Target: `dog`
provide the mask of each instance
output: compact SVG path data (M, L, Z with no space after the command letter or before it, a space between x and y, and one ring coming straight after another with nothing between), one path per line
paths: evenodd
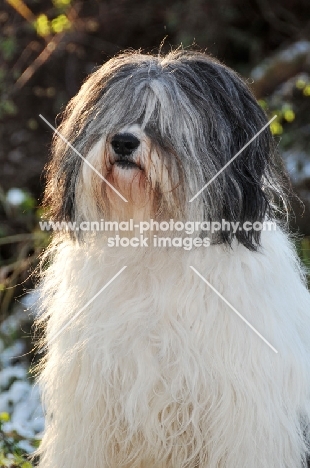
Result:
M46 428L39 451L39 468L298 468L307 467L310 435L310 298L303 271L284 223L279 220L279 208L285 197L282 172L266 116L243 79L235 72L207 54L191 50L175 50L166 55L150 55L137 52L123 53L111 59L88 77L78 94L69 102L54 138L51 161L48 167L45 202L53 222L74 223L75 228L56 233L47 253L48 265L42 270L40 312L36 325L45 331L40 345L46 350L39 377L46 417ZM80 229L84 222L112 223L111 232ZM275 222L276 230L255 230L254 223ZM223 220L231 225L238 222L239 229L224 229ZM196 232L181 231L182 224ZM221 229L205 230L214 224Z

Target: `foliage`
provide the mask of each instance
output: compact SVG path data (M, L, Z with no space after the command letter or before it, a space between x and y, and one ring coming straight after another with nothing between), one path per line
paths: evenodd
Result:
M30 441L21 436L15 431L7 433L5 430L5 423L10 422L10 417L8 413L0 413L0 468L10 467L11 468L32 468L33 466L26 451L22 449L19 445L21 441L25 440L31 444L34 450L38 445L38 441L34 439Z
M49 20L45 14L40 14L34 23L34 26L38 35L43 37L55 33L57 34L62 32L71 28L71 23L68 19L65 14L61 14L54 18L55 19Z
M275 92L263 99L259 99L258 101L262 108L267 112L270 117L278 116L271 124L271 130L273 135L282 137L280 141L280 148L283 149L289 148L294 142L298 142L299 148L303 148L310 152L309 138L300 131L303 126L305 109L310 109L310 76L304 73L294 77L282 87L278 88Z
M17 108L13 100L9 95L9 87L7 83L7 77L8 79L7 73L4 67L0 65L0 119L6 116L12 116L17 114ZM6 41L0 42L0 52L4 57L8 57L14 53L14 49L15 39L8 38Z
M14 37L5 37L2 42L1 40L0 47L1 53L5 61L6 60L11 60L13 57L17 47L16 40Z
M15 189L11 189L6 196L0 192L0 207L2 206L7 220L14 219L15 225L22 229L20 233L9 234L5 222L3 222L0 231L0 307L1 313L0 322L4 319L7 314L13 298L23 284L26 285L30 275L36 266L41 252L45 248L49 241L49 235L39 229L38 221L42 214L41 208L37 208L37 204L34 198L27 192Z

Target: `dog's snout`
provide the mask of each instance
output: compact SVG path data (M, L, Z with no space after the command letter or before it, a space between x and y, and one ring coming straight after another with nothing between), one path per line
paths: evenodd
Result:
M139 145L140 143L139 139L133 135L128 133L122 133L124 134L119 133L121 134L116 134L113 138L111 142L112 147L116 154L124 156L130 155Z

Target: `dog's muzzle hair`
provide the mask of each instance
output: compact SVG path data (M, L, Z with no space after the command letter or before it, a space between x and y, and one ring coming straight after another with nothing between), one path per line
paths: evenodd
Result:
M235 73L213 58L197 52L175 51L164 57L134 53L121 55L109 61L89 77L76 97L72 99L65 112L59 131L129 202L126 206L103 180L99 178L63 140L56 136L53 147L53 158L47 173L48 180L45 202L50 209L52 218L57 221L80 221L134 216L199 221L218 221L224 219L229 222L262 221L270 216L274 205L274 196L282 198L281 190L274 161L275 152L270 130L266 129L190 204L189 200L229 162L232 158L267 122L266 116L244 81ZM240 230L235 235L238 241L254 251L260 242L260 232ZM222 231L214 242L231 244L234 234Z

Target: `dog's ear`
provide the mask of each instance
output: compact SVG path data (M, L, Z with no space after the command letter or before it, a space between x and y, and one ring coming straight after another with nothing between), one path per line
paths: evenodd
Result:
M55 138L52 147L52 157L50 162L46 167L45 175L46 179L46 187L44 195L43 204L46 209L47 213L52 221L62 223L72 223L77 220L76 205L76 189L83 160L72 148L80 148L79 138L74 139L74 135L67 135L66 130L62 131L63 126L59 126L59 133L65 134L72 147L68 146L68 144L59 138ZM83 146L83 153L86 154L97 139L93 135ZM70 235L75 238L76 230L70 230Z
M188 97L193 100L193 104L201 116L201 121L205 126L206 149L201 166L204 172L204 183L207 184L214 176L215 178L201 195L205 206L205 216L207 221L216 221L239 222L241 227L247 221L249 226L256 222L262 223L266 218L272 216L272 192L282 193L281 186L274 161L275 147L269 126L262 131L263 127L268 123L268 119L247 85L235 72L213 59L201 54L189 58L183 57L182 61L187 63L191 70L191 77L186 79L188 91L188 79L192 81L191 93L187 91ZM221 232L219 241L230 244L234 237L247 248L251 250L256 250L260 242L260 231L253 229L240 229L234 234L228 231Z

